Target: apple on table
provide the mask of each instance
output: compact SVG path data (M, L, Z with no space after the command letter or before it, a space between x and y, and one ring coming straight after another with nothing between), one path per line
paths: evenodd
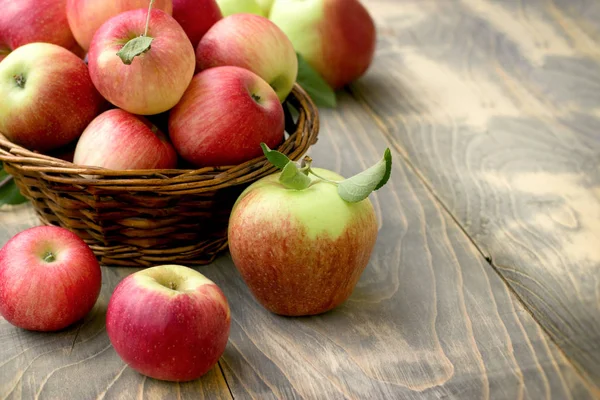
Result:
M0 314L11 324L28 330L45 331L55 331L65 328L83 318L93 308L101 289L101 273L100 266L95 256L87 244L75 234L66 229L53 226L38 226L23 231L12 237L0 250Z
M110 340L117 353L130 367L144 375L157 379L171 381L187 381L199 378L214 366L225 350L230 330L230 310L226 297L217 285L200 273L188 267L177 265L162 265L145 269L128 276L116 287L109 302L106 319L106 329Z

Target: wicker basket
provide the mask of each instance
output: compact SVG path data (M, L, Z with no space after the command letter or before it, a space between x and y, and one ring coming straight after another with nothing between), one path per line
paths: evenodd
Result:
M146 267L167 263L181 263L187 265L199 265L211 262L217 254L227 247L227 222L234 202L244 188L252 182L277 170L262 156L237 166L223 167L211 167L193 170L136 170L120 171L78 166L70 162L29 151L12 143L0 134L0 157L7 172L13 176L23 195L31 201L42 223L66 227L77 234L88 243L103 265ZM300 86L296 85L287 100L300 112L295 120L286 111L286 139L278 149L293 160L299 160L312 144L316 143L319 128L318 109Z

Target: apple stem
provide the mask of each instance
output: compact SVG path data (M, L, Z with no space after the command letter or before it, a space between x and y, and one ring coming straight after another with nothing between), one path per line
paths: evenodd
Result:
M22 74L16 74L18 75L14 75L13 77L15 80L18 87L23 88L24 88L26 81Z
M341 181L337 181L325 178L319 175L312 170L313 169L308 168L308 172L312 174L322 180L333 184L338 185L342 182Z
M301 166L300 171L306 174L310 173L322 180L330 183L338 185L341 181L336 181L325 178L321 176L316 173L311 169L312 159L310 156L305 156L301 162Z
M147 17L144 34L143 36L147 36L149 25L150 17L152 8L154 1L155 0L150 0Z
M52 252L48 251L44 256L44 261L48 263L54 262L56 260L55 256Z

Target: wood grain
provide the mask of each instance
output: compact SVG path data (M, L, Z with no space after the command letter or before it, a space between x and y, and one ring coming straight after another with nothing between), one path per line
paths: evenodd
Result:
M377 57L369 73L351 88L352 93L377 122L387 138L450 212L498 272L591 385L600 386L600 133L600 2L589 0L563 0L503 1L463 0L455 2L399 1L369 1L369 6L378 23L380 38Z
M105 326L106 308L111 294L121 279L139 269L125 268L103 268L101 294L95 306L85 319L62 331L55 333L29 332L12 326L0 317L0 399L222 399L232 399L219 365L215 367L199 380L187 383L167 383L144 377L126 366L113 349L106 333ZM0 208L0 245L22 230L39 224L32 207L28 205L6 207Z

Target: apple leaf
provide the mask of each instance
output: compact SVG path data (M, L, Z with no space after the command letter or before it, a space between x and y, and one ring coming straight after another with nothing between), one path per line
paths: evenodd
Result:
M135 38L128 41L121 49L117 54L126 65L130 65L135 57L147 51L151 48L151 44L153 40L153 37L144 36L140 36Z
M297 167L296 163L292 162L288 162L281 173L279 180L282 184L288 188L297 190L301 190L306 188L311 184L311 179Z
M28 200L21 194L12 177L3 169L0 163L0 206L7 204L14 205L23 203Z
M367 198L371 192L377 190L387 183L391 175L392 157L390 150L387 148L382 159L376 164L364 171L339 183L338 190L340 197L348 202L358 202Z
M316 70L311 67L308 63L301 55L297 53L298 63L298 69L297 82L309 95L313 100L317 106L330 108L334 108L336 105L336 95L334 91Z
M280 152L270 149L266 144L261 142L261 147L268 161L275 166L280 169L284 169L289 162L290 164L290 160L287 156Z

